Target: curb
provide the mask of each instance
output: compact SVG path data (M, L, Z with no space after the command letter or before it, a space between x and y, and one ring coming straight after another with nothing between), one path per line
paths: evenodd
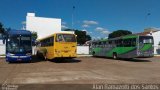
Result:
M7 56L5 56L0 56L0 58L3 58Z
M160 55L153 55L156 57L160 57Z
M93 55L77 55L77 57L91 57Z

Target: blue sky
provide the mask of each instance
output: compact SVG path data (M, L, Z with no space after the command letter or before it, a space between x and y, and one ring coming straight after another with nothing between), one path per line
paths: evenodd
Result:
M86 30L90 36L91 35L93 38L97 38L105 37L111 32L121 29L128 30L132 31L133 33L142 32L145 28L150 27L154 27L159 28L160 26L160 0L1 0L0 5L0 22L2 22L5 26L6 27L10 27L14 29L20 29L22 26L21 22L24 21L26 16L27 12L32 12L36 13L36 16L45 17L57 18L61 18L63 23L63 28L71 28L72 26L72 14L73 12L74 20L74 29ZM74 13L73 10L73 6L75 6ZM146 14L150 13L150 15Z

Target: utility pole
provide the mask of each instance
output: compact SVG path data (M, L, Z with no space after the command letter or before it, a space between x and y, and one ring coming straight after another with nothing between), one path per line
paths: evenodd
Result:
M149 16L151 15L150 11L146 14L145 18L145 22L146 28L149 28Z
M72 30L74 30L74 16L75 6L73 6L72 11Z

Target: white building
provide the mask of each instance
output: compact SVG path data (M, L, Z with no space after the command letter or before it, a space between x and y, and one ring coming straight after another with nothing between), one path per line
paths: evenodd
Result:
M56 32L60 32L61 30L61 19L53 18L38 17L35 16L35 13L27 13L26 20L26 30L28 30L37 32L38 36L38 39L41 38L45 37L52 34Z
M154 54L160 54L160 45L159 47L160 41L160 31L155 31L157 32L153 32L152 35L154 39Z

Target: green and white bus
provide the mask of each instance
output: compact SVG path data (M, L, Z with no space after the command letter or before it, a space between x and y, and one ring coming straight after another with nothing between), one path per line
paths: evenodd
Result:
M120 58L127 58L144 57L150 57L154 56L154 50L153 43L154 45L153 38L152 36L144 36L133 34L129 35L128 35L115 38L111 39L102 40L92 41L91 46L91 52L93 56L100 56L107 57L111 57L115 59Z

